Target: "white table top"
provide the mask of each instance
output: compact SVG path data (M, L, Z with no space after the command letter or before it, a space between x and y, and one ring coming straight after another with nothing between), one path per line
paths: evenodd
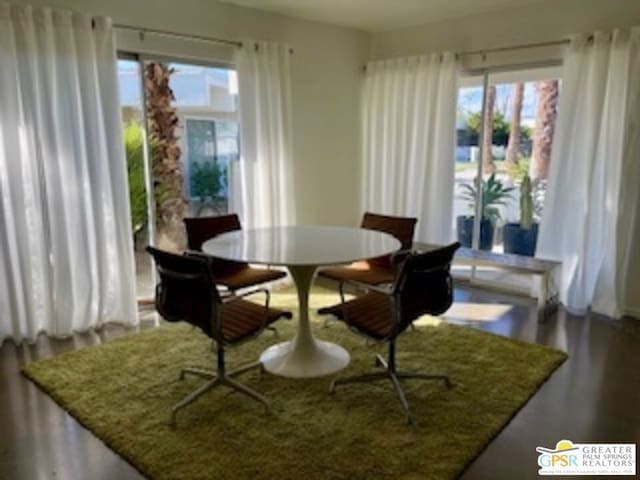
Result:
M318 226L287 226L278 227L241 230L223 234L205 242L202 247L203 252L219 258L258 264L266 264L282 266L301 265L313 265L320 266L346 263L386 255L397 251L401 246L400 242L389 234L357 228Z

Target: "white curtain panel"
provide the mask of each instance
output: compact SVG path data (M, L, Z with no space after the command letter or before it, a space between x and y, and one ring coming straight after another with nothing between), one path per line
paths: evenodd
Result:
M427 242L444 243L452 240L452 215L454 195L455 146L458 67L454 54L446 53L371 62L367 65L363 97L362 195L363 210L385 214L418 217L415 239Z
M238 50L235 60L238 77L241 155L240 162L234 172L237 177L234 181L235 191L231 200L231 209L239 214L245 226L251 228L295 224L295 216L293 164L291 150L291 95L289 65L289 48L285 45L262 42L244 42L244 46Z
M626 280L629 272L627 267L634 243L633 237L634 225L638 218L637 192L640 176L639 119L640 71L640 30L618 30L612 34L598 32L592 36L578 35L572 38L564 59L560 105L549 176L549 183L538 243L537 256L562 260L562 274L559 283L561 301L573 314L584 314L590 309L617 318L623 313Z
M0 4L0 285L0 339L34 340L39 331L61 337L111 321L132 324L136 322L135 281L126 171L120 120L116 59L111 25L109 19L96 19L94 29L90 17L65 11Z

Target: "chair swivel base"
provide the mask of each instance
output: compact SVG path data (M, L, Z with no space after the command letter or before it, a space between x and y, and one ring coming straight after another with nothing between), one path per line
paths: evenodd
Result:
M169 419L169 425L174 428L176 424L176 418L178 411L184 408L209 391L218 386L225 386L244 394L264 405L267 414L270 410L269 401L262 395L250 388L232 379L232 376L238 375L255 368L260 368L260 373L264 372L261 362L257 362L227 373L223 369L216 372L195 368L186 368L181 370L180 375L180 380L183 380L186 374L194 375L209 381L191 393L178 403L172 407Z
M388 379L392 382L401 403L407 419L407 424L416 424L411 414L405 394L399 380L442 380L447 388L452 388L453 386L448 376L444 374L428 374L408 372L398 372L394 368L390 368L386 360L381 355L376 355L376 365L384 368L385 372L377 372L365 374L344 378L334 379L330 385L329 392L334 394L336 385L355 383L368 383L368 382Z

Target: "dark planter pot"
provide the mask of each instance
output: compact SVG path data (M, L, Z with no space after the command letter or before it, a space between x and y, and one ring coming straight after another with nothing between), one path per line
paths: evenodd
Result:
M473 236L474 218L473 216L457 216L457 224L458 240L463 247L472 247ZM481 221L480 232L480 249L489 251L492 250L494 237L494 227L492 222L488 219L484 219Z
M535 253L538 233L538 223L533 223L530 229L526 230L521 228L519 223L507 223L503 229L503 233L504 249L505 253L510 253L532 257Z

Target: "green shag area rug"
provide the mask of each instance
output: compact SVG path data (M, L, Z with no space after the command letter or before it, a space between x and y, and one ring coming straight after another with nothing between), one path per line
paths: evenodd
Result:
M297 380L249 372L236 378L270 398L273 412L267 416L261 404L224 388L213 390L180 413L175 431L166 425L169 408L204 382L192 377L178 381L179 370L186 366L214 367L214 355L209 338L184 324L173 324L125 336L103 345L82 349L28 365L23 372L98 437L148 477L158 479L353 479L455 479L498 433L566 358L563 352L433 320L421 320L415 331L408 330L398 341L398 361L399 369L448 373L456 387L448 391L441 382L405 382L405 392L418 426L408 426L391 382L339 386L334 395L328 395L329 378ZM374 370L374 352L384 352L384 345L369 345L337 321L322 329L322 319L314 317L316 337L339 343L351 352L352 362L340 375L350 375ZM227 362L230 369L255 360L267 346L295 335L296 319L278 322L279 339L267 331L257 340L227 351ZM296 311L297 299L290 289L273 295L273 304ZM315 289L311 301L313 308L334 303L339 297L328 290Z

